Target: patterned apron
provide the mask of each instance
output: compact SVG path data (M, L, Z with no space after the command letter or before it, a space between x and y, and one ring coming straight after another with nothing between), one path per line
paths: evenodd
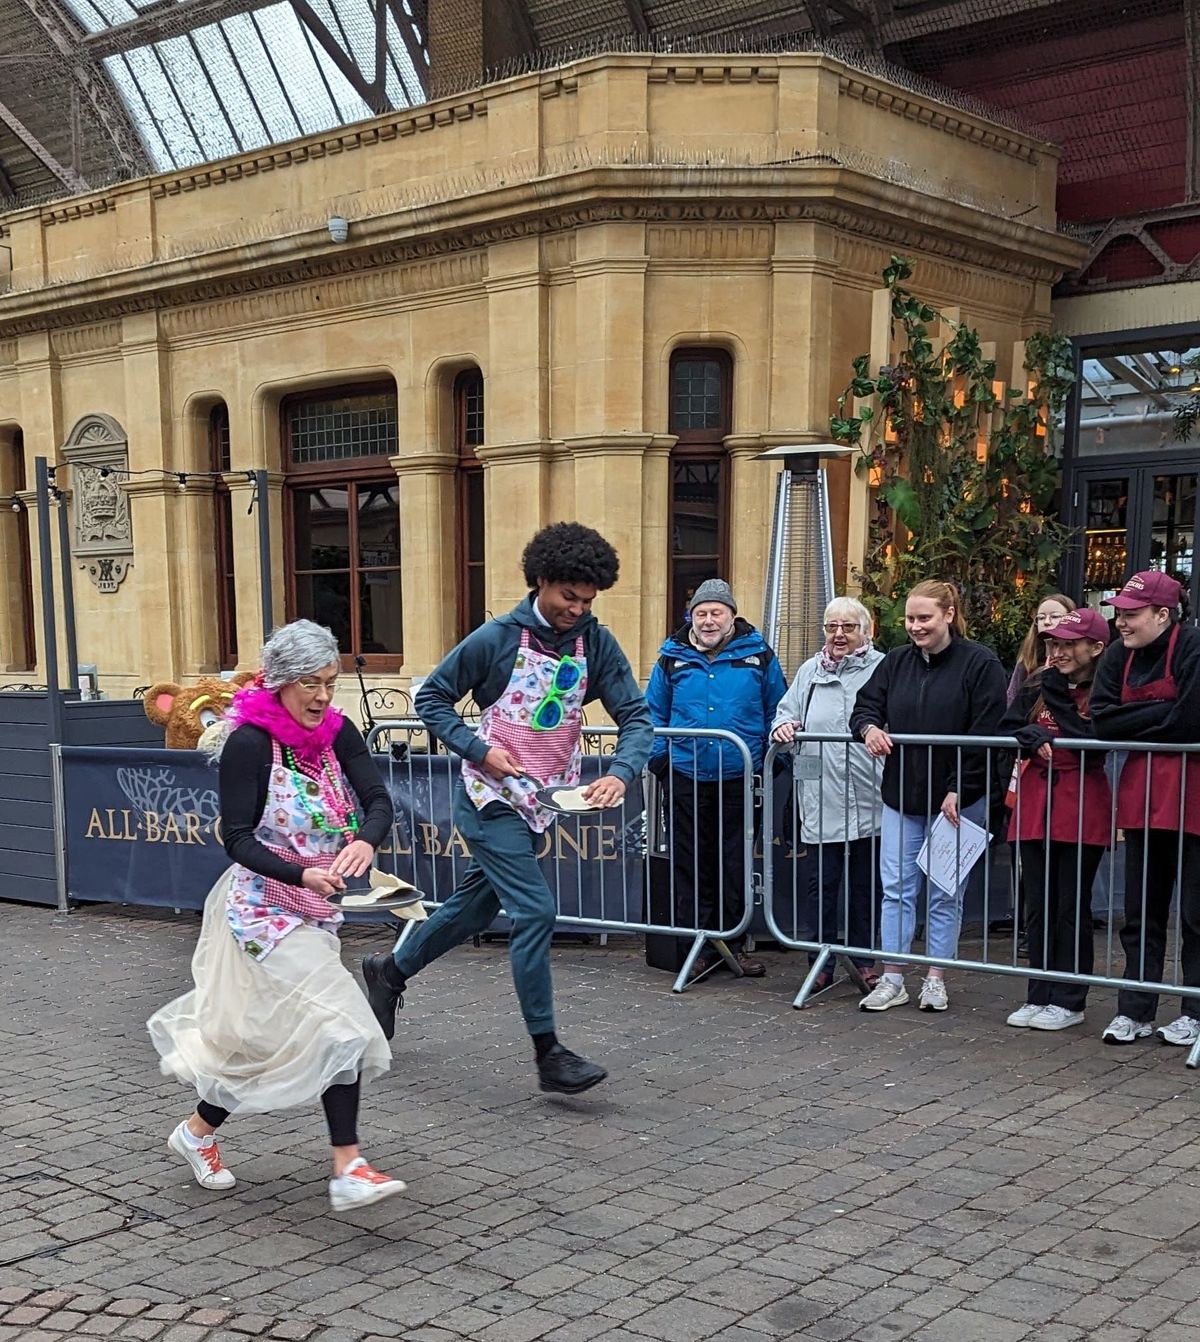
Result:
M582 706L588 682L583 637L577 636L573 656L581 671L577 685L562 695L563 718L556 728L544 731L534 730L530 718L553 685L560 658L532 646L528 629L523 633L510 679L502 696L482 713L478 734L491 747L501 747L519 761L527 776L497 780L471 761L463 760L462 775L467 795L478 810L497 800L515 809L535 833L546 831L556 814L536 801L536 791L549 787L573 787L581 777L581 754Z
M226 903L226 914L233 936L251 957L262 960L284 936L307 922L335 934L344 915L306 887L284 885L235 863ZM283 762L279 743L274 741L266 804L254 837L275 854L304 867L329 867L344 841L341 833L327 833L318 827L301 801L298 782ZM318 795L317 783L305 780L303 784L310 798Z

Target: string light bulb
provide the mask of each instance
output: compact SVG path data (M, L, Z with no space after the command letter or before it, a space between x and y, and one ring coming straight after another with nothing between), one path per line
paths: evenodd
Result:
M187 474L184 472L177 472L176 475L179 491L182 492L186 490L187 482Z

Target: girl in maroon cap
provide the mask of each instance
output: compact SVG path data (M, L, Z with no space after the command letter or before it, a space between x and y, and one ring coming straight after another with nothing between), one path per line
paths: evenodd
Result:
M1179 932L1183 982L1200 990L1200 753L1132 752L1126 760L1118 782L1116 823L1125 836L1125 919L1121 933L1126 979L1159 982L1163 980L1167 924L1177 875L1179 887ZM1147 571L1134 574L1112 601L1119 640L1101 660L1091 701L1096 735L1107 740L1179 744L1200 742L1200 629L1180 622L1181 585L1166 573ZM1151 1035L1159 999L1155 993L1129 987L1118 994L1118 1013L1103 1033L1105 1043L1126 1044ZM1200 991L1182 999L1182 1015L1156 1032L1163 1042L1188 1047L1200 1040Z
M1092 886L1100 860L1110 841L1112 795L1101 752L1051 748L1055 737L1092 737L1089 705L1096 665L1111 639L1107 624L1097 611L1085 607L1066 614L1047 635L1048 667L1027 677L1000 727L1015 736L1029 760L1020 777L1008 838L1016 843L1030 966L1087 975L1093 972ZM1058 1031L1083 1022L1087 985L1031 977L1025 1002L1007 1017L1009 1026Z

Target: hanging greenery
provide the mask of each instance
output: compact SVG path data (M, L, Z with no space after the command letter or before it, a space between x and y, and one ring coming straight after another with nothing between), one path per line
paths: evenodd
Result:
M869 477L873 503L864 569L857 577L876 618L878 641L887 648L904 640L903 604L908 590L923 578L948 579L960 585L969 631L1011 664L1042 596L1049 590L1071 533L1050 511L1058 473L1054 433L1075 375L1068 340L1039 333L1027 341L1025 365L1031 388L998 389L995 360L985 359L977 330L949 321L905 287L913 272L909 262L894 256L882 276L891 297L892 330L903 336L895 363L871 374L869 354L853 360L854 376L839 398L830 431L835 439L860 448L856 471ZM936 323L954 332L946 343L930 334ZM854 413L853 400L878 399Z
M1182 371L1193 375L1192 385L1188 389L1188 399L1177 406L1174 412L1174 433L1177 440L1186 442L1191 438L1200 419L1200 390L1195 389L1200 387L1200 354L1184 359L1180 366Z

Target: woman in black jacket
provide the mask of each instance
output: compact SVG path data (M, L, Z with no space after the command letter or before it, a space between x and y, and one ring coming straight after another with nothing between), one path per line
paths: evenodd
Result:
M966 638L959 593L952 583L930 580L916 584L906 600L905 623L910 643L891 651L859 692L850 721L851 733L863 740L870 755L886 758L882 782L883 808L880 853L882 890L881 941L886 964L877 987L859 1003L863 1010L879 1011L908 1002L901 964L886 962L886 952L909 953L915 932L918 894L924 878L916 859L939 812L956 828L961 815L985 824L991 793L1002 787L1007 776L998 760L988 760L988 751L923 745L894 750L890 733L929 735L996 735L1006 706L1006 681L996 654ZM963 881L952 891L928 882L926 953L933 958L952 959L957 954ZM948 1004L942 967L929 966L918 1002L921 1010L945 1010Z
M1183 984L1200 986L1200 753L1134 752L1125 759L1118 782L1116 822L1125 839L1125 915L1121 934L1127 980L1163 981L1167 926L1177 875L1179 887L1179 942ZM1112 600L1120 642L1110 647L1100 662L1091 699L1096 735L1107 740L1190 744L1200 742L1200 629L1180 622L1181 585L1166 573L1147 571L1134 574ZM1157 994L1125 988L1118 995L1118 1013L1101 1035L1108 1044L1128 1044L1152 1034L1158 1003ZM1156 1031L1162 1042L1188 1048L1200 1040L1200 991L1182 998L1180 1017Z

